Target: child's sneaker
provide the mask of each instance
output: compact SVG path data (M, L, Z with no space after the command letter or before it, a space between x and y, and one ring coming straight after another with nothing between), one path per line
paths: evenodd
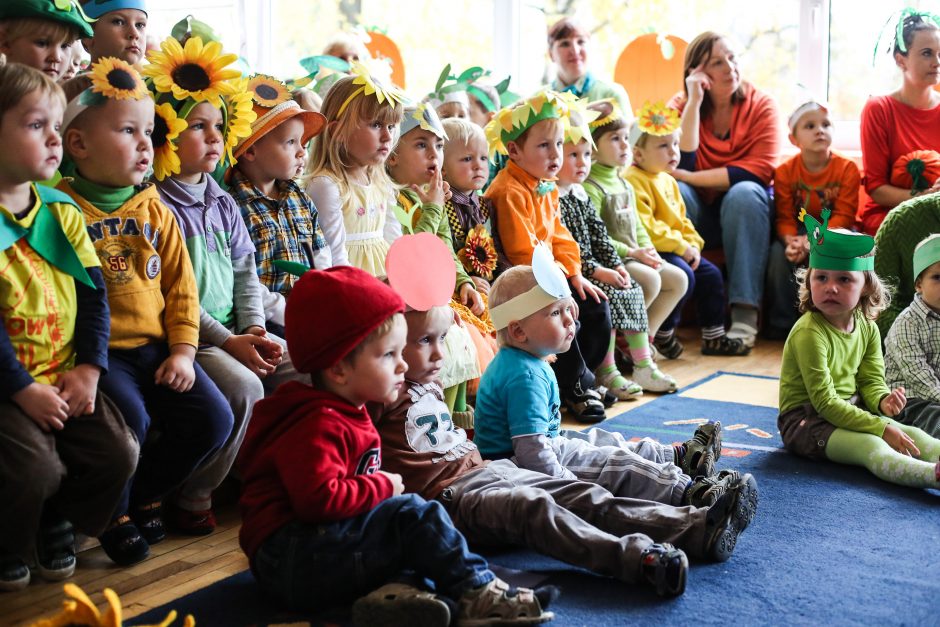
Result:
M708 477L715 474L715 463L720 459L722 446L721 425L720 421L711 421L698 427L691 439L684 443L685 453L678 464L684 473L695 479L699 477Z
M596 380L598 385L603 387L618 400L622 401L627 400L631 400L643 394L643 387L633 381L629 380L620 373L615 366L608 366L598 370L595 374Z
M499 578L495 578L481 587L469 590L460 597L459 604L458 627L523 624L538 624L550 621L554 618L554 614L543 609L540 596L545 598L546 605L557 596L558 590L553 586L544 586L539 589L540 594L528 588L513 588Z
M719 337L702 341L702 347L701 351L703 355L720 356L744 356L749 354L751 350L741 339L731 338L725 334Z
M389 583L360 598L352 604L352 622L355 627L397 627L403 625L410 627L448 627L451 620L451 608L447 601L430 592L402 583Z
M671 360L677 359L684 352L684 347L674 333L666 340L654 339L653 345L662 356Z
M149 546L132 520L126 515L122 515L113 521L111 525L99 538L102 548L109 558L120 566L128 566L140 562L149 556Z
M26 563L19 557L15 555L0 552L0 591L4 591L11 592L23 589L30 583L30 571Z
M211 508L206 510L192 511L183 509L178 505L169 506L166 518L166 523L173 531L187 535L200 536L209 535L215 530L217 523L214 513Z
M654 586L658 595L670 597L679 596L684 592L688 570L688 560L686 554L681 550L668 543L654 544L644 550L641 556L641 572L645 579Z
M164 540L166 536L166 532L161 515L162 513L162 504L159 500L154 502L132 508L131 517L138 530L148 545L154 545Z
M750 473L741 474L737 471L731 470L723 470L715 475L695 479L686 490L681 504L699 507L712 507L725 492L733 490L743 490L749 494L753 493L754 509L756 509L757 491L756 481Z
M727 561L733 553L739 534L743 532L755 517L759 498L756 482L750 474L740 475L734 471L724 471L736 477L735 487L723 492L709 509L706 516L706 527L704 552L707 557L718 562Z
M675 379L671 376L660 371L652 361L651 365L642 367L638 366L634 368L633 375L633 380L645 391L661 393L672 393L676 391L678 387Z
M562 402L575 420L584 423L592 424L603 421L606 417L604 405L598 392L593 390L581 391L579 385L572 392L565 394L562 398Z
M61 518L50 520L44 520L41 524L36 540L36 558L40 575L47 581L60 581L72 576L76 566L76 558L74 546L74 531L70 522Z

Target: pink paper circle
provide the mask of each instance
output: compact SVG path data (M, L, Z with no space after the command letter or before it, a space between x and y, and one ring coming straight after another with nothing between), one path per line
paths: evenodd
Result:
M386 272L390 284L413 310L426 311L433 307L448 304L454 292L456 281L456 268L451 251L447 247L437 236L431 233L420 233L411 235L403 235L390 245L386 260Z

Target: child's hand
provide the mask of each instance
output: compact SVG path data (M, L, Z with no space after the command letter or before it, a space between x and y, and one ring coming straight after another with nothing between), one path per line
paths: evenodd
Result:
M12 395L11 399L19 406L21 410L35 422L45 433L54 430L62 430L68 417L69 406L67 402L60 397L58 388L50 385L34 382Z
M697 247L689 245L686 249L685 253L683 253L682 257L689 265L693 271L697 269L701 260L701 252Z
M801 264L805 262L808 256L809 247L807 235L799 236L787 236L786 242L785 255L790 263L797 264Z
M475 277L471 277L471 278L477 291L484 294L488 295L490 287L490 283L486 280L481 277Z
M89 364L80 364L66 372L60 377L55 386L59 391L60 398L68 404L68 415L72 417L94 413L98 382L100 377L100 369L96 366Z
M277 344L267 338L251 334L231 335L223 344L221 348L231 355L252 372L262 378L275 371L276 366L263 358L260 350L270 351L264 344Z
M624 276L615 270L607 268L600 267L595 269L592 276L596 280L614 287L623 289L629 286L629 279L624 277Z
M155 384L167 387L176 392L183 393L191 389L195 381L195 371L193 365L195 354L195 347L183 344L172 345L170 356L160 365L155 374Z
M462 303L469 308L474 315L479 316L483 315L485 308L479 293L475 290L472 282L462 284L459 293L459 298Z
M422 187L414 184L411 185L411 189L416 193L419 199L422 204L430 203L434 204L443 205L450 192L449 185L443 181L440 169L436 169L428 184L427 191L423 191Z
M905 388L901 387L895 389L880 402L879 406L880 412L884 415L891 417L897 416L904 408L906 404Z
M629 274L629 273L624 265L620 265L613 269L623 277L628 280L629 283L632 283L632 279Z
M577 274L570 277L571 286L581 299L585 300L590 297L594 299L598 304L602 300L609 300L604 292L590 283L581 274Z
M916 457L920 457L920 451L912 439L904 432L894 425L889 424L886 427L882 437L892 448L902 454Z
M629 256L642 263L653 268L658 268L662 263L662 259L654 247L634 248L628 254Z
M401 495L404 491L404 487L402 477L400 474L387 472L379 469L376 474L384 475L391 481L393 488L393 496Z
M263 327L254 325L245 329L243 333L257 336L266 339L265 343L261 345L256 345L256 349L264 360L271 365L276 367L282 362L283 358L284 349L282 345L266 337L266 331Z

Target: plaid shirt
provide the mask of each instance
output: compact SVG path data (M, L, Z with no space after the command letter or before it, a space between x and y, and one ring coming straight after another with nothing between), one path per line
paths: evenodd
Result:
M323 269L331 265L330 249L318 224L317 211L308 195L297 183L291 180L277 182L278 200L266 196L236 169L233 173L230 193L238 205L256 249L255 258L260 280L269 290L287 295L298 278L276 268L272 263L276 260L285 260Z
M940 315L925 304L918 293L910 304L895 320L886 338L885 351L886 380L890 388L904 386L907 397L936 402L940 402Z

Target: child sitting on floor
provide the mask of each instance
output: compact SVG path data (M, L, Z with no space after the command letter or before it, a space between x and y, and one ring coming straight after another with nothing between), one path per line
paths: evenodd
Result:
M92 28L82 15L77 1L65 3L61 9L55 0L4 0L0 5L0 52L6 56L6 63L20 63L37 69L56 81L60 80L71 57L70 46L80 37L92 37Z
M154 102L137 72L123 61L107 57L91 68L92 87L68 103L62 125L65 148L76 166L76 178L58 184L81 207L90 236L103 267L112 320L109 347L109 371L100 378L99 388L113 400L141 444L142 456L135 475L124 491L110 527L98 537L107 555L121 566L137 562L149 555L149 547L166 537L161 516L162 499L177 487L227 440L234 419L230 405L195 360L199 331L198 289L185 243L171 211L162 203L154 185L139 187L154 157L151 139L155 115ZM152 422L159 422L160 437L147 442Z
M354 265L376 276L384 276L384 264L389 244L401 235L401 226L394 213L394 188L383 166L392 149L396 128L401 121L404 96L399 90L385 86L369 74L365 67L354 62L352 68L354 75L339 79L326 96L321 111L327 120L327 126L314 142L306 188L318 211L321 225L331 252L333 265Z
M138 446L113 403L96 389L100 375L108 369L109 310L101 267L79 211L68 196L32 182L49 178L58 165L63 151L59 130L65 104L61 89L45 74L18 63L0 67L0 146L0 173L0 260L0 416L0 502L5 503L0 522L0 591L24 589L30 582L29 562L36 559L41 577L56 581L71 576L76 566L73 526L91 537L104 531L137 462Z
M651 334L655 337L662 336L661 326L686 293L689 284L680 270L664 262L650 239L643 221L640 217L634 186L620 173L630 161L629 123L613 98L591 103L588 108L599 113L599 117L591 122L592 136L596 149L593 154L594 161L584 187L605 224L616 251L623 260L628 273L643 289ZM656 346L660 353L668 359L676 359L682 352L683 348L674 337L670 342L657 341ZM628 354L628 347L621 346L622 352Z
M674 358L684 350L675 335L685 300L691 297L695 300L702 337L702 355L737 356L749 354L750 348L740 339L728 337L725 328L725 298L724 281L720 269L701 255L703 241L685 214L685 206L676 181L670 174L678 165L679 120L677 112L658 103L641 109L629 132L629 142L634 152L634 163L626 175L636 193L636 206L641 222L658 254L668 263L665 267L685 274L687 288L656 334L655 345L665 357Z
M933 234L921 241L914 250L913 260L914 286L916 293L913 301L895 320L885 339L885 378L891 388L904 388L908 403L896 418L900 422L917 427L934 437L940 439L940 234Z
M555 178L561 166L565 126L568 122L568 98L554 92L542 91L513 107L502 109L486 128L491 153L503 153L510 157L506 167L497 174L485 195L493 204L499 237L509 263L517 265L530 263L535 245L544 241L564 271L575 294L580 324L570 350L562 353L552 365L561 389L561 400L577 420L590 424L605 419L605 404L616 402L616 397L605 398L597 388L594 372L606 357L611 330L611 323L606 295L582 276L578 245L561 222Z
M243 111L233 100L222 101L219 106L192 98L180 101L155 95L158 101L167 100L187 126L173 142L177 159L171 167L159 162L154 169L159 172L179 170L155 183L162 200L173 212L180 227L194 268L200 303L200 342L196 359L232 407L235 420L231 435L225 444L186 480L166 517L173 530L194 535L210 534L216 526L211 495L227 475L236 457L255 402L296 374L284 349L286 344L279 336L266 333L262 291L255 265L255 249L236 203L211 177L228 146L235 144L234 154L241 155L248 140L257 137L258 125L272 122L269 110L257 105L254 111ZM290 110L300 114L300 108L291 102ZM271 159L269 167L284 164ZM291 136L291 142L301 143L299 137Z
M651 356L647 315L642 288L631 277L613 246L604 223L598 216L595 208L581 184L587 176L590 168L593 142L587 120L587 111L572 110L569 130L566 134L562 166L558 174L562 223L569 229L578 244L581 256L582 273L608 296L613 329L606 357L596 372L597 381L623 401L642 394L643 390L658 392L673 392L678 388L675 379L659 370ZM633 381L625 378L615 365L615 344L618 334L623 338L633 362Z
M756 513L758 494L753 476L725 470L714 474L714 463L721 455L720 423L708 423L698 428L692 441L680 446L663 445L648 438L628 443L621 434L599 430L560 432L559 387L546 361L550 355L568 350L575 335L574 303L564 276L544 246L535 247L532 266L518 266L505 272L494 284L489 304L501 349L481 379L477 400L476 443L485 459L511 458L518 466L556 477L588 481L603 486L615 495L675 505L711 506L725 490L739 490L748 506L746 519L741 521L742 531Z
M767 314L766 335L773 339L784 339L799 316L797 289L794 273L797 268L806 267L809 251L808 237L798 215L804 210L819 221L822 208L831 209L830 228L852 229L855 224L855 214L858 207L860 176L858 168L853 161L832 152L832 126L827 108L818 102L810 101L798 107L789 117L789 141L801 151L777 167L774 172L775 224L776 237L770 247L767 270Z
M421 590L401 584L382 585L406 570L433 582L437 591L459 605L458 621L480 621L497 615L508 624L544 622L552 618L530 589L511 590L489 570L485 559L471 552L440 503L403 493L402 476L381 470L380 440L364 406L368 402L388 403L396 399L404 383L405 362L401 359L406 337L403 300L391 289L360 269L337 266L325 271L310 270L297 281L286 308L287 343L299 371L310 374L313 387L296 381L283 385L270 397L258 403L238 461L242 476L240 543L263 590L291 608L311 610L347 603L382 586L353 605L353 623L364 625L414 623L445 626L451 622L449 604Z
M877 477L896 484L924 488L940 488L940 442L917 428L892 420L904 409L906 401L903 387L890 390L885 383L880 334L873 320L886 305L888 296L873 268L873 237L826 229L830 210L823 208L821 224L808 214L803 214L810 243L809 270L799 273L801 316L789 334L783 352L780 381L778 427L785 446L792 453L813 459L826 459L840 463L864 466Z

